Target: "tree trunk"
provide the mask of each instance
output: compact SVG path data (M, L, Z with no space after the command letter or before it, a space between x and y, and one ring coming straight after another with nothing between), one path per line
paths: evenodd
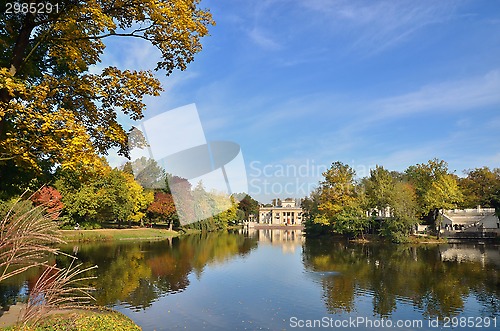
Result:
M442 216L444 213L443 209L441 209L441 215L438 211L438 215L436 220L437 228L437 239L440 239L441 237L441 226Z
M13 49L12 56L10 63L10 70L12 75L15 76L20 70L25 59L25 55L29 44L29 39L32 32L35 26L35 15L31 13L27 13L20 31L17 37L16 42ZM7 104L13 97L11 96L6 88L0 90L0 102ZM0 118L0 139L4 139L3 138L6 132L6 120L5 116Z

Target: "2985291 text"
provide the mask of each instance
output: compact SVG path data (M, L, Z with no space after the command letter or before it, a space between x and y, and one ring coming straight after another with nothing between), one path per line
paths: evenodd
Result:
M4 13L7 14L44 14L59 13L60 9L59 3L41 2L36 3L34 2L20 2L14 1L12 2L8 2L5 4Z

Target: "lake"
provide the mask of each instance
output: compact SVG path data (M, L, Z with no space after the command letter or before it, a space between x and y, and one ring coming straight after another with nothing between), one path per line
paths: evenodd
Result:
M387 328L420 330L488 328L493 329L500 327L500 248L496 246L474 245L428 245L414 246L383 244L356 244L331 240L306 239L299 230L253 230L230 233L222 232L187 236L164 241L91 244L77 244L64 247L64 251L75 255L87 265L96 264L94 285L97 304L110 306L130 317L145 330L290 330L302 327L325 327L364 330ZM3 305L13 293L26 291L37 277L32 273L23 280L2 286L1 298ZM58 257L58 264L69 263L64 257Z

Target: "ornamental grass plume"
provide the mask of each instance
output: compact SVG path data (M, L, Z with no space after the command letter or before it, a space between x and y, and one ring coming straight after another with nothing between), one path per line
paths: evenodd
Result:
M92 276L85 277L83 274L90 270L98 267L94 266L82 269L81 264L74 264L76 258L73 258L71 264L66 268L59 268L55 266L47 266L37 281L35 285L30 291L26 308L20 318L23 325L30 324L36 324L49 311L59 309L76 309L85 307L89 308L89 304L96 299L90 293L94 288L80 284L84 281L97 278Z
M31 268L46 265L47 263L46 259L49 254L56 254L60 253L59 249L52 245L64 243L59 235L56 223L51 220L52 215L44 213L43 205L34 207L19 198L11 207L7 213L0 222L0 283L6 279L21 273Z
M49 264L47 259L51 255L65 254L55 245L65 243L60 237L53 213L47 213L44 205L34 207L27 201L23 201L20 197L10 208L6 214L0 221L0 282L35 267L45 268L34 286L30 291L26 307L19 317L19 321L22 325L35 324L50 311L56 309L83 308L96 299L90 294L93 289L80 283L95 278L82 275L98 266L94 266L82 269L82 263L75 264L76 257L70 256L73 260L67 268L60 268L55 265Z

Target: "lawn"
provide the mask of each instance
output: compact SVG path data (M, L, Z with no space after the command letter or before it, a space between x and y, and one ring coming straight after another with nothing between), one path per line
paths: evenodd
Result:
M164 229L148 228L133 228L131 229L105 229L83 230L61 230L62 235L62 239L68 242L79 242L102 241L131 240L159 240L177 236L179 232Z

